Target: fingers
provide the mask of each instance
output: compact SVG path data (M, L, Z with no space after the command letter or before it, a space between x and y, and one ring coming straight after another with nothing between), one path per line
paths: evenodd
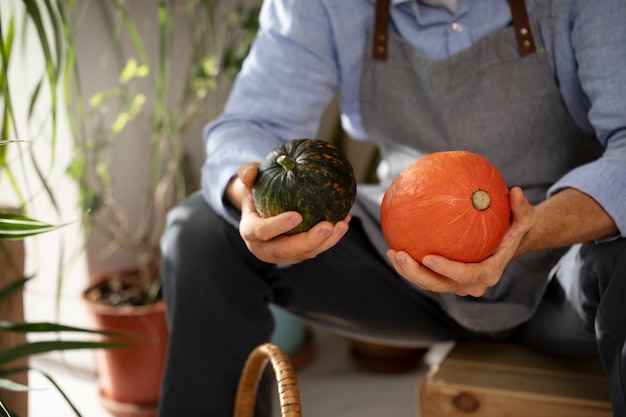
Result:
M482 296L493 283L483 277L473 275L472 264L466 264L449 260L440 256L428 255L423 260L424 265L421 265L405 252L390 250L386 253L397 272L406 279L424 290L440 293L449 293L464 296L470 295L476 297Z
M321 253L335 245L345 234L348 229L348 224L342 221L333 226L330 222L323 222L306 232L300 233L292 236L282 235L266 241L258 240L247 240L246 243L251 252L262 261L275 264L295 264L315 257Z
M494 266L493 260L489 258L479 263L464 263L450 260L440 256L432 255L424 256L423 262L426 267L435 274L448 279L447 283L449 288L449 292L464 296L469 295L476 297L482 296L491 287L497 284L502 273Z
M329 222L321 222L306 232L288 236L284 234L303 221L301 215L296 212L287 212L268 218L261 218L253 209L248 201L245 215L242 211L242 219L240 225L240 233L248 248L256 257L265 262L277 264L291 264L298 263L304 260L313 258L332 247L345 235L349 226L350 216L334 225Z
M525 197L520 187L514 187L510 190L509 197L513 219L513 224L517 223L523 230L528 230L533 225L536 220L536 213L534 208Z
M245 194L242 202L240 228L240 234L245 241L266 241L283 234L300 224L302 220L302 216L297 212L285 212L278 215L263 219L258 213L254 204L252 193L248 190Z
M454 283L445 277L435 273L427 268L421 265L411 257L408 253L401 251L397 251L390 249L387 253L388 257L395 269L399 274L419 287L425 290L436 292L450 292L454 293Z
M513 187L510 191L509 197L510 201L512 216L512 220L511 225L503 237L500 244L493 255L500 264L506 263L507 264L515 257L523 253L520 250L525 238L529 231L535 224L537 220L537 211L528 201L519 187Z
M238 170L238 177L243 183L246 187L251 188L253 185L258 173L258 169L259 163L257 162L252 162L241 165Z
M283 260L281 263L296 263L308 259L312 259L321 253L329 249L338 243L348 230L348 221L344 220L334 225L329 222L321 222L306 232L290 236L281 237L287 244L276 246L277 251L273 253L274 257Z

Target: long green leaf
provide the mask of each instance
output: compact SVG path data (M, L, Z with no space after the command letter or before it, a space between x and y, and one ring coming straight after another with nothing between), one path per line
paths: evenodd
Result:
M0 321L0 331L5 331L23 333L29 333L34 332L38 333L47 332L59 332L63 331L85 333L97 334L116 337L129 338L135 337L135 336L116 331L102 330L97 330L71 326L64 325L56 323L44 322L16 322Z
M27 367L20 367L14 368L0 370L0 376L7 376L16 373L26 372L33 371L37 372L46 378L55 388L64 399L69 406L74 412L76 416L80 417L82 415L80 413L73 403L61 388L51 376L47 373L35 368Z
M56 55L56 59L54 61L57 65L54 74L57 78L57 82L60 75L60 69L62 65L64 53L63 37L62 28L59 24L59 20L57 16L59 12L57 9L58 5L62 1L57 0L53 3L49 0L43 0L47 11L47 16L50 16L49 21L53 29L52 33L54 37L54 42Z
M72 29L69 24L63 2L58 2L58 10L61 21L67 49L63 74L63 81L64 101L67 115L67 119L72 133L72 137L77 145L77 138L83 138L87 137L84 110L82 100L75 100L74 103L76 107L72 108L72 87L75 88L76 97L82 97L82 87L79 67L77 62ZM80 144L79 152L85 155L85 145L83 140Z
M11 417L11 415L9 411L7 409L1 396L0 397L0 417Z
M35 107L38 101L41 88L44 83L44 79L40 79L32 93L30 97L28 111L28 117L30 120L33 116L35 109Z
M22 384L17 383L7 379L1 378L0 379L0 390L3 390L15 392L25 392L31 390L29 387Z
M40 183L43 187L54 210L60 216L60 209L58 203L54 194L50 187L50 183L40 168L39 163L36 159L34 153L30 153L31 161L31 165L34 169L36 173Z
M104 348L111 349L129 348L133 346L131 343L110 341L71 341L54 340L50 341L42 341L30 342L19 345L7 350L0 352L0 365L11 362L22 357L27 357L39 354L58 351L75 350Z
M122 17L127 31L134 46L138 54L141 64L144 65L149 66L149 59L140 34L135 23L128 12L123 0L112 0L115 8Z
M51 159L51 166L53 166L56 146L57 130L56 126L57 118L57 83L58 71L57 66L59 63L54 60L39 7L37 0L23 0L27 13L30 17L36 29L43 54L45 58L47 78L49 83L51 116L52 123L51 146L53 150L50 155ZM57 35L55 33L55 40Z
M62 227L53 225L21 215L5 212L0 212L0 239L6 239L15 240L50 231Z
M0 302L21 289L25 286L25 284L33 277L24 277L18 279L4 287L0 289Z
M6 142L9 138L10 129L10 125L13 124L14 131L16 129L15 122L13 115L10 92L10 86L8 80L8 75L9 59L12 47L14 34L14 19L12 15L5 41L2 24L0 19L0 70L0 91L4 100L4 104L2 110L2 125L0 129L0 139ZM0 147L0 169L6 169L6 148Z

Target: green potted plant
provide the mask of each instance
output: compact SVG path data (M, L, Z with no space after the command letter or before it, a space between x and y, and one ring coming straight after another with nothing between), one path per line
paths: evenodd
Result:
M201 128L217 112L255 33L259 1L248 1L244 4L214 0L170 0L127 2L112 0L88 3L88 8L82 11L82 22L72 29L77 51L76 71L81 74L72 112L76 119L74 158L67 171L79 186L85 219L91 284L83 294L98 327L141 335L133 350L97 352L100 398L107 409L115 415L150 414L156 408L168 336L161 297L159 240L168 210L197 188L197 181L190 168L190 152L186 134L194 143L199 141ZM93 56L93 42L81 33L99 26L104 34L98 40L99 55ZM95 64L102 62L107 57L116 78L105 84L106 77ZM124 258L123 265L107 266L101 256L104 251ZM133 154L126 173L119 175L120 160ZM85 82L85 74L97 79L98 85ZM123 193L131 189L132 197L125 200Z
M102 332L50 322L24 322L22 289L33 277L24 277L25 239L55 230L57 226L28 217L33 194L44 194L52 203L54 214L58 214L54 195L43 167L54 165L57 135L57 122L61 116L57 110L57 103L63 90L60 80L68 49L62 48L64 11L62 2L43 5L35 1L25 1L0 5L0 181L2 204L9 202L10 210L0 209L0 332L0 416L27 416L28 371L39 371L30 367L28 359L33 355L64 350L121 347L129 346L128 342L69 340L58 332L93 333L108 336L123 337L120 333ZM32 52L33 48L43 56L44 65L41 69L40 78L26 84L13 81L12 74L23 72L25 62L29 61L25 48ZM31 148L39 144L47 146L46 164L42 164ZM44 373L77 415L81 415L69 398L55 382L53 376ZM53 335L46 340L31 341L27 336L34 333L48 333ZM27 108L14 106L17 97L27 100ZM20 179L27 176L26 186Z
M0 311L7 314L0 323L0 393L0 417L13 417L26 416L28 412L28 371L40 371L57 389L77 416L81 415L68 396L56 383L53 376L29 366L29 357L38 354L79 349L98 349L127 348L131 346L131 341L93 341L61 339L54 337L47 340L29 341L26 335L36 333L46 333L55 335L59 332L70 332L74 334L91 333L109 337L127 338L127 336L116 332L92 330L48 322L24 322L23 317L21 295L22 288L29 279L23 275L24 271L23 266L18 263L24 259L24 246L20 244L22 239L38 234L52 231L56 227L28 217L7 212L0 212L0 264L5 267L0 274ZM20 321L12 321L10 317L17 317ZM0 147L6 142L0 141Z

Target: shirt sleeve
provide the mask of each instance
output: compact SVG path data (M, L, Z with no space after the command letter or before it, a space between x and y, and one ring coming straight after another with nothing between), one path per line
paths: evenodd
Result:
M577 65L576 71L580 84L589 103L587 116L596 136L606 149L603 156L597 160L577 168L567 174L550 188L549 196L565 188L573 188L581 191L595 199L615 221L622 237L626 237L626 26L624 19L626 15L626 2L615 0L606 0L601 2L571 1L569 28L571 45Z
M223 113L205 128L203 137L206 158L202 168L202 190L204 198L213 209L232 223L238 222L237 214L225 204L223 197L226 184L235 176L239 166L247 162L262 160L270 150L281 142L296 138L310 138L317 133L322 113L337 89L339 76L329 20L321 0L266 0L263 5L259 18L260 28L257 36L231 91Z

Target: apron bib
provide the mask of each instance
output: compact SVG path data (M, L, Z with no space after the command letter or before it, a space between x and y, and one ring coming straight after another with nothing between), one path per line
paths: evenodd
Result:
M571 169L599 157L603 150L595 139L583 133L574 123L565 108L552 74L544 46L535 23L529 22L524 3L520 0L510 0L514 25L480 39L469 48L442 60L432 61L394 33L387 33L389 25L389 0L378 0L376 22L365 59L361 84L361 111L364 128L379 148L382 160L378 170L380 183L374 186L360 186L353 214L359 217L378 251L383 255L388 248L380 231L379 212L383 194L392 179L411 162L427 153L448 150L466 150L483 155L501 171L509 187L521 186L531 203L535 204L543 200L549 187ZM527 320L535 310L548 283L551 270L566 250L552 250L529 254L517 259L509 265L499 284L489 289L483 297L477 298L425 292L439 303L448 314L463 326L476 331L496 332L510 328Z

